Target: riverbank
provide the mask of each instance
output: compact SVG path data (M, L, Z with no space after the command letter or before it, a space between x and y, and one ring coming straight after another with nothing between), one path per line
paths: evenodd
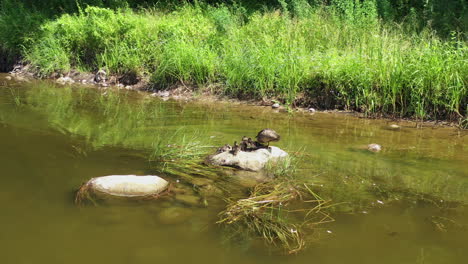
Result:
M131 10L88 7L75 14L65 14L54 19L45 21L25 46L23 57L35 75L42 78L57 78L61 75L68 76L76 69L80 72L94 72L104 70L125 86L141 83L151 90L164 91L176 87L183 87L196 93L209 93L243 100L276 101L282 105L353 111L369 116L412 118L420 120L444 120L467 123L468 47L462 35L443 40L429 28L418 31L411 29L410 23L397 24L381 21L371 0L363 4L353 4L347 11L336 6L305 7L300 15L290 13L287 8L267 9L261 12L249 13L237 6L184 5L173 10L151 9Z
M398 124L398 126L413 127L419 128L426 127L451 127L466 128L466 124L462 123L458 121L419 119L408 117L399 117L389 114L375 113L371 114L349 110L331 109L319 109L305 105L298 105L292 106L278 103L277 98L263 98L259 99L251 98L246 98L240 99L218 93L214 93L212 89L206 89L201 90L196 87L183 85L174 85L167 89L158 91L153 89L151 83L143 79L132 85L127 85L117 82L121 76L109 76L110 83L106 81L99 83L93 81L96 75L92 73L81 73L74 70L64 76L58 74L48 80L61 85L67 86L72 85L105 90L109 89L118 90L131 90L146 93L149 97L158 98L164 101L171 100L187 102L192 101L211 104L216 103L221 103L231 105L243 105L253 107L263 112L269 108L272 113L303 113L312 115L318 113L351 115L359 118L387 120L390 129L392 124ZM0 77L0 81L24 82L28 82L41 79L29 70L31 65L16 65L14 71Z

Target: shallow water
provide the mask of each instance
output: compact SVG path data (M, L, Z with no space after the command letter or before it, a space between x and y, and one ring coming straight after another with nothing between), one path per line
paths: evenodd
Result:
M223 103L164 101L135 92L123 92L113 98L115 92L84 88L64 88L45 82L22 84L4 80L4 75L0 75L0 161L2 180L0 187L0 205L2 209L0 239L2 263L153 263L164 261L175 263L345 263L465 263L468 253L468 207L468 132L446 127L417 127L415 123L400 121L401 129L389 130L390 121L362 119L342 114L321 113L311 114L274 112L270 108ZM319 238L296 256L281 255L260 243L229 242L222 227L215 223L225 203L219 199L208 199L207 205L191 206L172 200L91 205L78 207L73 203L74 193L80 184L93 177L112 174L160 174L157 164L148 161L147 155L158 138L174 134L180 127L202 140L207 147L231 143L244 135L253 136L260 129L271 126L283 136L276 145L300 156L298 175L325 199L338 203L330 212L335 221L321 226L313 235ZM214 181L229 185L230 192L240 196L246 193L246 188L220 177ZM177 208L187 216L178 221L164 218L161 213ZM369 143L382 144L383 152L375 154L362 150ZM178 179L176 175L164 174L171 182Z

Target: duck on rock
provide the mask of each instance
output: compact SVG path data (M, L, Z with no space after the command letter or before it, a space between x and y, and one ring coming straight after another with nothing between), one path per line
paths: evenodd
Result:
M263 144L267 144L268 147L269 145L269 143L272 142L276 142L280 140L280 136L276 131L266 128L268 129L264 129L259 132L256 137L258 142Z

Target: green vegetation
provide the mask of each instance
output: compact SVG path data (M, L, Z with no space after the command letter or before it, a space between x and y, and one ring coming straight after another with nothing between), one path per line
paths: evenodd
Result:
M430 25L421 26L422 21L435 21L442 9L429 13L437 6L435 1L425 1L428 9L407 6L408 12L403 12L391 1L367 1L337 0L327 5L300 0L275 2L269 1L259 2L265 9L239 4L213 6L197 2L193 4L166 5L159 3L155 8L129 9L138 5L131 1L112 1L106 8L102 1L82 1L74 5L57 2L65 14L46 12L45 6L24 1L18 7L13 0L5 0L0 10L0 44L5 52L18 53L19 46L23 56L44 76L56 71L67 72L74 67L86 72L104 68L114 74L135 74L149 77L155 88L164 88L179 84L195 87L217 87L217 92L232 96L255 98L274 97L287 104L311 105L321 108L346 108L371 114L376 113L425 119L467 119L468 54L463 13L459 14L460 10L466 10L465 2L453 1L452 22L446 21L436 28ZM147 0L146 7L155 4Z

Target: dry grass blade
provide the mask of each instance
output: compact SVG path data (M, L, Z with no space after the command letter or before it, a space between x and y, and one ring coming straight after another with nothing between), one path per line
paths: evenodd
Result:
M88 182L82 184L78 190L75 196L75 200L74 201L76 205L81 205L87 200L93 201L92 197L91 196L92 184Z

